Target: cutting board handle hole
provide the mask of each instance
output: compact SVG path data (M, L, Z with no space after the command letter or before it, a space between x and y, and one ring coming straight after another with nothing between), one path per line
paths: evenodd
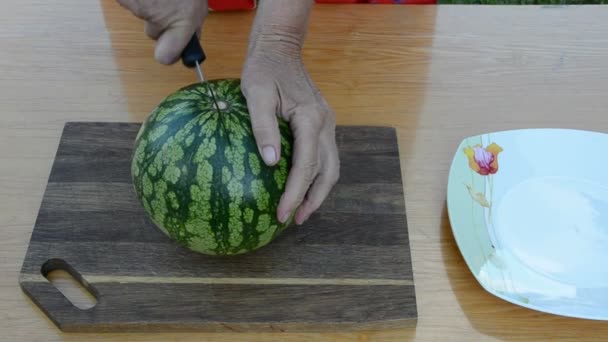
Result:
M76 307L84 310L92 308L97 304L97 291L89 284L84 279L75 269L62 259L50 259L42 265L41 272L44 277Z

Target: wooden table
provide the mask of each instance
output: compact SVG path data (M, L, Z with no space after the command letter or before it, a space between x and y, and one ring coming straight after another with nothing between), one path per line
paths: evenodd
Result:
M323 334L232 334L76 335L60 333L37 307L20 291L17 280L64 121L140 121L168 93L195 80L195 73L180 66L162 67L153 60L153 44L143 35L141 23L111 0L95 1L30 1L4 0L0 14L0 219L0 336L12 341L46 340L178 341L300 341L453 340L571 338L582 336L608 339L608 324L554 316L514 306L485 292L468 271L451 234L445 207L447 174L452 155L463 137L481 132L515 128L552 126L608 131L608 58L608 7L358 6L316 6L305 50L306 63L314 79L337 112L339 124L389 125L398 127L419 312L418 328L396 331ZM253 13L212 14L205 25L203 43L209 58L204 67L207 78L239 77Z

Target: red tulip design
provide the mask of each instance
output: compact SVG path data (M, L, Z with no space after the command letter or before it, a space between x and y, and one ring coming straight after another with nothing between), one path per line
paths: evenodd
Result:
M464 148L464 152L468 158L470 168L484 176L494 174L498 171L498 154L503 151L501 147L495 143L493 143L484 148L479 144L472 147L468 147Z

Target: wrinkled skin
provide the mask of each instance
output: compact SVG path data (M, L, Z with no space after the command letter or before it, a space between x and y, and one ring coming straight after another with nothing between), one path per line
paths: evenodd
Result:
M335 114L311 79L302 62L301 49L305 38L312 0L287 1L283 0L265 0L260 2L249 41L248 52L241 78L242 91L246 98L252 119L252 126L261 156L268 165L274 165L281 156L277 115L289 121L294 135L294 148L293 165L287 180L287 185L278 207L277 218L284 223L293 213L296 224L302 224L323 202L339 178L340 163L335 138ZM120 4L145 21L145 33L156 41L155 58L162 64L172 64L179 60L182 51L194 33L199 33L208 11L207 0L117 0Z

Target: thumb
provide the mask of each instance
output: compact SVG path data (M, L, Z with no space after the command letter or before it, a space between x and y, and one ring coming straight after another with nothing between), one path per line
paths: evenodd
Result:
M265 163L270 166L276 164L280 157L280 136L276 114L278 101L276 93L272 87L257 86L243 88L243 93L247 99L247 105L250 113L253 133L260 153Z
M190 25L181 25L177 24L168 27L160 36L158 39L155 50L155 57L161 64L173 64L178 60L187 44L195 32L195 29L191 28Z

